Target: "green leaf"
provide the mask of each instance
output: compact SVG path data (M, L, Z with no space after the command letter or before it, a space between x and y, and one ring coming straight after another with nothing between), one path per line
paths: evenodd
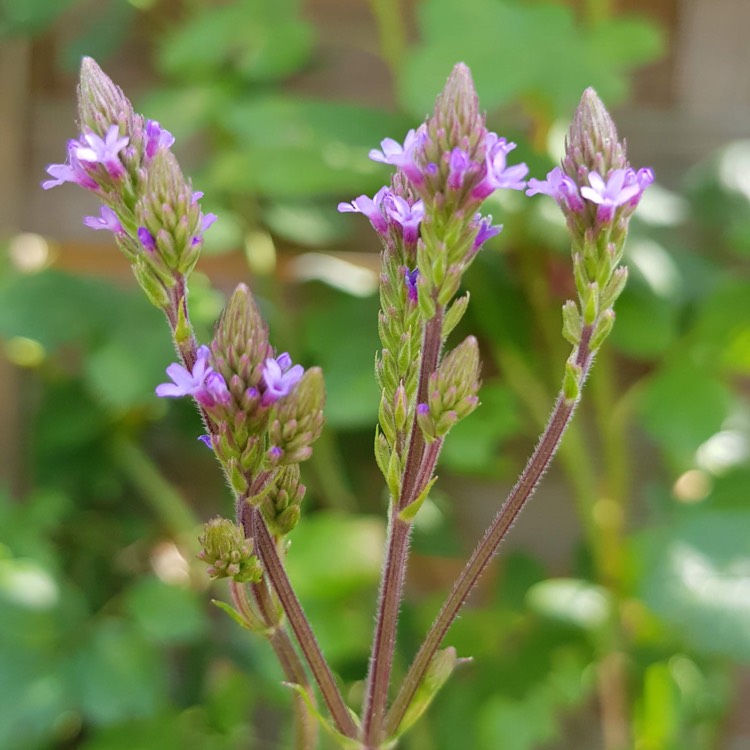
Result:
M421 42L413 48L399 85L399 97L403 107L420 118L432 109L435 94L440 91L450 71L446 66L462 60L470 66L483 107L492 109L522 98L541 104L551 117L568 116L586 86L594 86L602 97L611 104L622 99L627 92L629 69L655 58L661 52L661 40L653 24L643 21L619 19L589 27L577 23L572 9L556 3L520 3L509 0L465 0L459 4L451 0L431 0L420 5L418 19Z
M511 390L497 381L490 381L482 386L480 393L481 404L473 413L453 427L446 439L440 459L442 465L454 471L470 474L489 476L495 474L502 463L499 453L499 448L502 441L515 434L521 425L517 402Z
M175 28L163 44L159 56L159 65L162 71L189 80L202 81L213 80L229 68L246 80L256 82L276 81L297 71L306 63L312 51L313 37L311 26L299 18L299 0L242 0L222 6L209 6L196 13L190 20Z
M750 514L747 510L732 512L711 511L707 506L684 511L670 526L649 531L642 536L639 546L640 576L639 590L646 604L703 653L724 655L735 660L750 661L750 592L747 583L750 572Z
M339 516L327 513L317 513L308 517L289 535L292 542L287 558L287 568L300 598L337 599L375 585L378 579L385 540L384 521L379 518Z
M750 281L736 277L726 279L717 286L709 298L705 300L698 312L698 317L691 335L702 361L733 374L750 374L750 292Z
M649 379L642 393L639 405L640 421L647 431L670 457L680 465L690 465L695 451L701 444L718 431L729 412L731 401L731 394L726 384L714 378L687 362L682 360L673 362Z
M311 361L323 368L327 398L325 413L327 423L336 428L350 428L371 425L376 423L379 396L372 368L373 356L379 345L376 326L378 301L374 296L366 299L349 297L340 293L322 289L316 285L316 292L305 312L304 330Z
M164 583L156 578L145 578L140 580L126 593L124 603L125 610L145 636L163 644L183 644L193 642L206 635L208 628L208 621L202 603L202 595L183 587Z
M0 37L19 35L33 35L41 32L50 25L72 4L73 0L1 0L0 5Z
M121 621L113 619L100 620L75 659L74 668L78 683L82 710L88 719L97 724L109 724L133 718L146 718L155 715L164 707L166 700L166 681L167 673L162 650L151 643L134 628Z
M224 153L212 166L211 177L219 187L240 192L260 192L278 199L306 198L325 193L340 195L374 192L387 180L387 170L367 159L367 151L388 135L401 139L408 128L408 123L401 117L373 108L358 105L301 99L280 95L273 95L241 100L222 115L222 123L237 139L237 147Z
M610 339L615 347L632 358L649 360L661 357L674 340L677 332L678 307L670 300L655 294L643 285L631 280L615 304L616 319Z

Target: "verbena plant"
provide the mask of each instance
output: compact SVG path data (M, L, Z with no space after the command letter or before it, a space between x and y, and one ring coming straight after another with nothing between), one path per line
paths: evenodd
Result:
M438 97L433 114L401 143L387 137L369 157L397 168L389 187L338 206L340 211L365 214L382 241L378 328L381 344L374 371L381 394L374 454L390 494L387 541L363 706L358 714L349 707L317 641L285 569L286 537L299 521L304 490L298 466L310 456L323 427L324 385L322 370L294 365L289 353L276 353L249 287L240 284L228 302L210 342L200 345L192 329L188 302L189 278L199 258L204 234L217 217L201 212L201 196L183 175L170 149L175 139L159 123L136 114L124 94L89 57L83 61L79 91L80 138L69 142L67 162L50 166L46 189L72 181L102 200L101 215L83 219L90 228L111 230L149 300L165 314L180 361L166 369L171 381L156 388L159 397L193 397L203 419L205 444L214 451L235 497L233 518L216 518L206 523L200 554L212 578L228 578L232 602L220 605L242 626L268 639L294 691L298 748L314 748L320 723L345 747L367 750L396 746L399 738L418 718L461 660L453 648L440 649L447 631L552 460L578 404L589 371L615 320L613 307L626 282L627 270L620 264L630 218L653 175L650 169L631 169L611 118L593 90L585 91L570 128L563 162L542 180L528 179L526 165L507 163L515 145L486 128L468 67L458 64ZM451 428L479 406L480 364L478 341L471 335L451 349L446 342L469 305L468 295L458 296L463 275L486 240L502 230L479 210L496 189L551 195L564 214L571 242L572 272L578 298L563 305L563 335L571 346L558 399L529 461L457 579L400 685L391 693L397 626L414 520L437 479L435 473L442 446Z

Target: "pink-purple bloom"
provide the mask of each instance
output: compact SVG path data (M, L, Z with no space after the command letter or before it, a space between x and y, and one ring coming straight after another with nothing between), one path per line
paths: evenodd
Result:
M116 234L123 234L124 230L114 210L107 206L102 206L100 210L100 216L88 216L84 217L83 222L85 225L95 230L108 230Z
M152 233L144 226L138 228L137 233L138 238L144 248L149 252L154 252L157 246L156 241Z
M369 159L395 166L400 169L416 188L424 182L424 177L415 157L424 145L427 136L425 127L421 126L418 130L412 129L408 132L403 145L391 138L387 138L381 141L381 150L373 149L369 151Z
M217 405L227 405L232 399L222 375L214 370L209 363L210 352L207 346L200 346L197 352L197 358L191 370L177 363L172 364L165 370L173 382L158 385L156 389L156 395L160 397L174 397L193 396L197 402L207 409Z
M413 302L417 303L418 295L418 290L417 283L419 275L419 270L415 267L414 269L404 268L404 275L408 298Z
M416 243L419 233L419 226L424 217L424 205L422 200L418 200L411 206L407 200L402 197L391 194L390 193L384 203L388 217L399 224L403 231L404 244L412 244Z
M153 158L159 148L169 149L174 144L175 139L171 132L161 127L158 121L148 119L145 126L146 135L145 155L149 159Z
M377 233L386 236L388 233L388 224L381 208L383 204L383 200L390 192L387 187L383 187L371 198L365 195L361 195L350 203L341 202L338 206L338 210L342 213L351 212L363 214L367 217Z
M448 173L447 184L450 189L459 190L463 185L465 174L475 165L465 151L459 148L454 148L450 154L448 163L449 167Z
M44 181L41 185L43 189L48 190L54 187L61 185L66 182L77 184L82 187L89 190L97 190L99 186L93 178L89 176L84 167L76 156L75 151L79 145L78 141L70 140L68 143L68 159L66 163L62 164L50 164L46 169L47 173L54 179Z
M477 250L489 239L499 234L503 230L503 225L492 225L492 216L481 217L481 214L477 213L474 220L474 225L478 227L478 231L473 244L474 249Z
M554 198L558 204L574 212L581 212L584 208L584 204L576 184L569 176L565 175L559 167L556 167L547 174L546 180L529 179L526 195L546 194Z
M293 365L290 355L285 352L275 358L266 358L262 368L262 378L265 385L265 390L262 400L263 405L267 406L274 403L283 397L288 395L301 379L304 373L304 368L300 365Z
M627 204L635 206L646 187L653 181L653 172L649 169L641 169L637 173L632 169L617 169L609 171L605 179L596 171L589 172L588 177L590 186L581 187L581 196L597 205L597 220L604 223L611 221L614 215L615 208Z
M485 160L486 173L482 180L476 185L472 191L473 198L482 200L498 189L509 189L522 190L526 185L524 178L528 172L528 166L524 163L508 166L507 161L507 154L516 148L516 144L498 136L492 132L488 132L486 142L487 150Z
M125 171L118 154L129 142L128 136L119 136L119 128L118 124L112 124L108 130L104 139L93 133L85 133L82 138L74 147L75 157L81 162L104 165L112 178L118 179L124 175Z

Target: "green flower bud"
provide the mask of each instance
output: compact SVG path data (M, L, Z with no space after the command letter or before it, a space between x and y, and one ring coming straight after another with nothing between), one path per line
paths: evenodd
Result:
M240 583L257 582L262 578L262 571L259 561L253 554L252 540L246 538L241 528L228 519L217 517L205 524L203 536L199 539L202 549L198 557L209 565L207 571L211 579L228 578Z
M216 370L223 376L236 402L251 420L260 402L259 389L262 377L262 366L266 359L272 356L272 350L268 341L268 330L249 288L244 284L239 284L228 302L217 325L211 348Z
M300 381L290 393L275 404L268 429L269 449L266 454L272 465L283 466L300 462L309 458L312 454L312 444L320 435L324 421L323 410L325 395L323 376L320 368L315 367L307 370Z
M305 493L306 488L300 481L300 471L297 463L280 470L271 488L265 496L260 506L263 515L273 533L278 536L283 536L289 533L296 525L300 516L300 505Z
M596 171L600 174L607 174L610 170L627 168L628 164L623 144L619 142L616 126L601 100L592 88L587 88L584 92L574 117L566 139L566 155L563 161L563 171L578 183L591 171Z
M194 199L192 187L184 177L174 155L168 149L159 149L154 155L146 172L146 181L135 209L136 222L141 233L144 227L149 234L139 235L147 251L154 260L158 260L164 269L174 274L189 275L198 260L203 232L201 211L198 202Z
M480 365L478 343L475 337L469 336L445 357L438 369L430 378L428 389L428 413L422 404L418 407L417 418L428 441L446 434L453 425L473 411L478 404L479 374Z
M105 135L108 128L113 124L120 124L122 133L131 134L135 129L133 125L135 116L131 103L123 92L102 70L92 58L84 57L81 64L78 92L78 105L79 119L82 129L91 131L101 137Z

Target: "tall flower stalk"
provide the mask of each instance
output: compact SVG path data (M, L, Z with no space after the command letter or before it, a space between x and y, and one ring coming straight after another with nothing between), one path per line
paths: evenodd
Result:
M627 272L620 264L630 216L654 175L630 168L610 117L593 91L585 91L571 127L562 164L541 180L526 180L528 167L508 161L516 145L487 129L467 66L457 65L436 102L434 113L400 142L387 137L369 157L396 168L390 184L371 197L363 195L339 206L339 211L365 214L382 241L378 354L374 371L381 395L374 453L390 495L387 542L361 718L350 710L285 571L286 535L299 523L305 490L299 465L310 457L323 426L324 387L321 369L294 364L289 352L277 353L249 288L240 284L228 301L210 343L198 344L190 321L187 284L200 254L203 236L217 217L200 211L201 195L182 174L171 149L175 138L157 123L137 115L120 89L88 58L83 61L79 91L80 137L69 142L66 163L49 166L45 189L71 182L95 194L102 202L100 214L83 219L92 230L110 230L149 300L165 313L179 359L166 369L170 381L156 386L159 398L192 397L204 422L203 442L215 453L235 498L232 518L216 518L205 524L200 555L211 579L228 578L231 603L220 605L242 626L267 638L295 692L298 750L315 748L319 719L343 747L370 750L391 747L428 706L459 660L453 648L440 650L443 639L477 581L552 460L578 404L586 377L614 322L613 306L625 283ZM485 242L503 229L480 211L483 200L501 188L553 196L565 215L572 244L572 268L578 297L563 306L563 334L572 347L554 410L526 467L454 585L392 703L390 691L398 622L413 522L435 482L437 463L448 432L479 405L480 358L478 341L471 335L451 348L447 341L468 307L468 293L458 297L463 275ZM331 719L319 716L313 682Z

